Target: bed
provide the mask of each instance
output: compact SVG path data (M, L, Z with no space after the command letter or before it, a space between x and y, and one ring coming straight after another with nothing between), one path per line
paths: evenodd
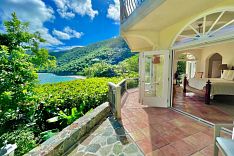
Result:
M213 98L214 95L234 95L234 70L225 70L221 78L201 78L195 77L190 79L184 78L184 87L183 91L185 94L187 90L191 91L198 94L206 96L205 97L205 102L206 104L210 104L210 99Z

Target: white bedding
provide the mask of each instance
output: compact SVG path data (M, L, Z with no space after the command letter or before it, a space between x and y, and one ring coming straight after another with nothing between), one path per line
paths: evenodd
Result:
M226 80L219 78L202 78L191 78L193 79L189 79L188 82L190 87L200 90L204 90L203 89L206 85L207 81L210 80L211 82L211 96L216 95L234 95L234 81Z

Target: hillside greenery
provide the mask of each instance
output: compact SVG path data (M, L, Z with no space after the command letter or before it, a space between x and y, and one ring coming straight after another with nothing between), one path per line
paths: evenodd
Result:
M120 37L116 37L118 38L114 38L107 40L103 41L92 44L85 47L80 47L74 48L70 50L61 52L52 52L50 53L51 55L56 57L57 59L57 67L49 70L49 72L52 72L61 75L71 75L69 74L83 75L84 73L84 69L89 67L93 65L93 64L100 63L104 62L111 65L115 65L124 60L134 55L130 50L128 46L124 40Z
M137 77L138 71L138 55L131 53L127 45L123 39L119 38L112 39L93 44L86 47L76 48L69 51L58 53L52 53L52 57L45 48L40 48L40 43L45 42L38 32L30 33L28 29L29 23L25 23L18 20L17 16L13 12L11 20L5 22L6 33L0 33L0 127L0 148L6 140L12 144L16 143L18 147L15 154L17 156L23 155L44 141L55 135L65 127L96 107L104 102L108 101L108 82L119 83L124 77ZM83 80L79 80L50 84L40 85L36 83L38 75L37 74L38 71L51 71L58 74L86 74L89 78ZM137 84L131 82L130 86L136 86ZM57 67L55 67L56 62L55 58L57 58Z
M116 65L112 65L105 62L96 63L91 66L84 69L84 75L88 77L112 77L119 76L131 78L135 78L138 77L138 72L139 68L138 63L138 55L135 55L123 61Z

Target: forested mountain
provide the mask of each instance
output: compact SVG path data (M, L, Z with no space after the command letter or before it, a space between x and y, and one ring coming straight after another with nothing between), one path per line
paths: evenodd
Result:
M120 37L116 38L114 38L89 45L85 47L80 47L74 48L70 50L61 52L52 52L50 53L51 55L56 57L57 59L57 67L53 69L49 71L54 73L63 75L64 74L82 74L84 68L89 67L94 63L103 62L114 65L134 55L134 53L131 53L129 48L125 41Z

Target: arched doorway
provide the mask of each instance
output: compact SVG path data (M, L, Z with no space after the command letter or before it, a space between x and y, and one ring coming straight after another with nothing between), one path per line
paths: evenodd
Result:
M222 56L220 54L216 53L214 54L208 58L208 64L207 62L208 68L208 78L220 78L221 76L221 70L220 72L219 67L222 63Z

